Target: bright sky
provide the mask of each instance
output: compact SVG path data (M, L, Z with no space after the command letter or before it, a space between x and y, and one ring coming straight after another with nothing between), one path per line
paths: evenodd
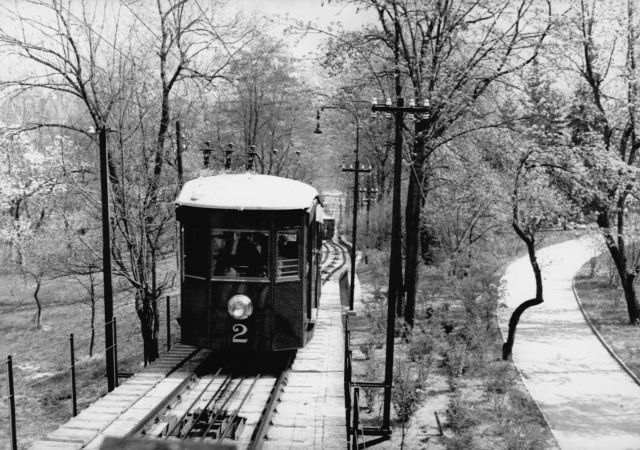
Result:
M276 29L285 30L288 19L295 19L307 22L311 21L322 28L326 28L339 21L346 30L360 29L365 24L375 22L376 16L372 11L363 11L357 12L353 5L334 2L328 3L327 0L233 0L229 5L249 14L253 13L270 16L274 19ZM295 57L301 57L312 51L315 51L324 37L316 34L304 36L298 43L295 38L285 39L293 45L291 49Z

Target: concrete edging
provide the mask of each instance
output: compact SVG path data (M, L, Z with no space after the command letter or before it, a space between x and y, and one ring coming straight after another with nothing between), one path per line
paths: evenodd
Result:
M604 338L596 328L588 316L584 308L576 289L575 283L577 272L572 278L572 290L579 308L586 322L593 333L607 351L616 361L620 366L634 381L640 387L640 379L634 374L609 345ZM582 267L577 271L579 272Z
M538 411L549 429L557 447L560 448L559 443L553 431L553 428L547 416L541 408L537 401L533 397L527 381L520 369L513 359L513 348L512 350L511 356L508 360L512 365L516 371L532 402L535 404ZM505 334L502 328L499 311L501 307L499 303L496 309L496 318L499 330L502 337L503 345L506 341ZM519 258L506 265L507 268ZM501 278L501 284L505 274ZM504 272L506 275L506 267ZM501 357L500 361L504 361ZM526 259L526 256L522 257Z

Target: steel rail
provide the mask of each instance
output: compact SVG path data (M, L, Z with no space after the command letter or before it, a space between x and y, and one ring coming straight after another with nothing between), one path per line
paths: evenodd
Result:
M341 260L339 264L331 269L331 271L327 272L323 281L323 283L327 281L339 270L346 264L345 250L343 244L336 244L335 242L333 243L334 249L337 248L340 250L341 256Z
M140 422L125 435L125 437L129 438L142 433L147 424L156 416L160 415L160 411L167 408L170 403L174 400L185 390L187 386L195 381L195 368L191 374L187 377L167 395L163 401L155 407L148 413L144 417ZM167 375L167 376L182 368L186 362L190 360L201 349L196 349L178 363Z
M289 357L285 366L278 377L272 389L264 409L262 411L256 427L254 429L249 443L247 447L248 450L256 450L261 449L266 435L267 428L270 424L270 420L275 410L275 408L282 392L282 387L286 382L290 366L295 356L295 352L289 356Z
M201 435L200 440L204 440L207 434L211 429L216 420L221 417L221 413L233 397L234 395L245 380L247 376L243 376L219 408L215 415L210 421L203 434Z
M253 390L257 382L261 378L261 374L257 374L254 378L253 382L243 397L240 403L234 412L234 413L229 416L229 421L227 426L220 434L217 440L216 445L221 444L227 433L232 427L241 410L249 396Z
M231 375L227 375L215 392L208 401L207 403L201 410L197 417L192 422L186 432L181 431L178 436L183 440L187 438L195 426L198 422L204 415L211 405L213 401L222 395L223 391L227 389L232 380Z
M213 376L202 391L198 395L196 398L172 428L165 433L164 439L168 439L168 438L184 420L200 399L203 395L208 389L216 378L221 372L222 368L220 368Z

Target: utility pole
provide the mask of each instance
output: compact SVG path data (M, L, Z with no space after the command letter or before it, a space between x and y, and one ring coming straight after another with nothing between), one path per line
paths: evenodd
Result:
M360 122L357 114L353 111L342 106L322 106L316 113L317 125L314 134L322 134L320 127L320 111L326 109L337 109L351 113L356 126L356 139L355 158L354 165L346 167L343 163L342 172L354 172L353 200L352 211L353 216L352 227L351 268L351 277L349 299L349 308L352 312L354 308L355 288L356 250L357 246L357 219L359 200L359 173L367 173L371 171L371 168L360 167L359 154L359 138Z
M100 174L101 196L102 228L103 248L103 277L104 299L105 344L106 370L107 374L108 390L110 393L115 387L115 380L116 378L114 360L114 342L112 330L113 312L113 298L111 264L110 230L109 207L108 178L107 128L106 124L101 124L99 132Z
M401 184L402 138L403 118L404 114L424 114L429 112L429 105L426 99L423 107L417 106L411 101L409 107L404 107L404 98L397 97L397 106L392 106L390 98L385 104L378 104L374 97L372 104L372 112L381 112L394 113L395 117L394 180L392 206L392 226L391 247L387 318L387 325L384 392L383 415L383 429L390 430L391 392L393 380L393 362L396 308L400 291L399 286L402 281L401 226Z
M356 122L356 144L354 165L352 166L342 168L343 172L354 172L353 203L352 241L351 254L351 277L349 299L349 310L354 311L355 285L356 259L357 237L357 219L359 200L359 173L367 173L371 171L371 168L361 168L359 158L359 122L356 115L354 115Z
M369 233L370 217L370 207L372 202L377 198L374 196L378 194L378 189L373 187L372 184L371 178L370 176L366 188L361 189L361 193L363 194L363 202L366 207L366 228L367 234Z

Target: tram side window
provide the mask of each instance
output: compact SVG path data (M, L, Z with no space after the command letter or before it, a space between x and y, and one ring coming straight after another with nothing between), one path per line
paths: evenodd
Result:
M207 272L207 248L206 241L203 241L202 237L204 234L202 230L192 227L185 227L183 236L184 254L184 272L186 276L206 278Z
M299 247L298 230L284 230L282 231L278 231L277 238L277 256L276 260L277 274L279 278L292 277L299 277Z
M268 233L261 231L245 231L221 229L211 229L211 272L212 278L263 278L268 276Z

